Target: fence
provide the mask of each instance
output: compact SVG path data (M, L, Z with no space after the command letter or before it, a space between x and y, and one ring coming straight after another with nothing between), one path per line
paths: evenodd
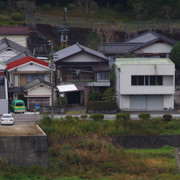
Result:
M117 31L120 31L128 33L133 32L151 29L155 30L157 29L161 30L165 30L166 29L171 31L174 29L180 29L180 20L155 20L143 21L128 23L123 23L119 22L109 23L103 20L100 21L90 20L79 18L66 17L66 20L65 25L69 27L89 28L94 30L95 29L112 28ZM63 16L54 16L44 15L30 14L26 14L26 24L49 24L53 26L60 26L64 25Z

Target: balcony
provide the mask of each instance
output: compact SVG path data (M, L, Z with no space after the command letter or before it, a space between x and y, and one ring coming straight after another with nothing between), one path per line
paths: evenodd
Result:
M85 75L80 74L78 75L62 75L62 76L57 78L57 80L59 84L63 84L69 82L75 83L78 82L86 82L84 83L88 82L92 82L96 81L95 78L94 74L83 74Z

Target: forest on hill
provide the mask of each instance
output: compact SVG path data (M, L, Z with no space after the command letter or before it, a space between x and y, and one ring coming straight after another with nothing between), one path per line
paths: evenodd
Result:
M31 7L40 6L47 8L53 7L57 8L58 7L65 7L65 6L70 10L84 11L84 14L92 14L92 12L96 12L103 8L106 9L110 9L115 13L124 14L129 16L134 20L155 19L178 19L180 14L180 0L112 0L78 0L24 0L1 0L1 2L4 1L5 4L12 7L17 5L17 2L21 7L23 3L31 2ZM28 4L29 10L31 9L29 5ZM111 16L111 14L108 15Z

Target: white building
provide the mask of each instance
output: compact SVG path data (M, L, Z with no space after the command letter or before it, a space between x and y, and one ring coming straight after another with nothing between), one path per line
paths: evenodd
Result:
M169 59L163 58L117 58L115 64L116 81L117 101L118 106L120 109L143 110L157 110L170 109L174 109L174 104L175 82L175 66L173 62Z

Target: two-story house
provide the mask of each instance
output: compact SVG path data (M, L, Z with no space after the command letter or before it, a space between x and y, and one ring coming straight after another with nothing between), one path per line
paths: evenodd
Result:
M14 42L15 42L24 47L27 47L27 38L29 35L29 27L27 26L13 26L9 27L5 26L0 26L0 39L2 39L6 38Z
M175 82L175 65L170 59L166 58L117 58L115 64L116 83L117 99L117 103L120 109L143 110L157 110L170 109L174 109L174 104Z
M136 57L156 57L154 58L160 57L162 58L169 57L169 55L173 46L175 45L177 41L173 39L153 31L148 31L146 32L138 35L128 39L124 42L111 42L102 44L99 48L98 48L100 52L104 53L108 58L110 60L110 64L114 63L115 58L119 58L129 54Z
M110 86L110 74L109 76L110 71L108 59L103 54L99 52L86 47L77 43L55 53L54 54L54 59L57 71L56 76L56 83L58 88L61 95L66 97L68 104L77 104L86 105L88 98L88 90L96 90L102 92L108 87Z
M50 74L50 69L48 63L45 62L29 56L27 56L17 60L7 63L7 69L6 67L9 86L8 93L9 91L9 98L12 99L20 99L24 100L27 107L27 109L34 109L35 104L44 105L50 105L51 103L51 86L50 81L51 83Z

